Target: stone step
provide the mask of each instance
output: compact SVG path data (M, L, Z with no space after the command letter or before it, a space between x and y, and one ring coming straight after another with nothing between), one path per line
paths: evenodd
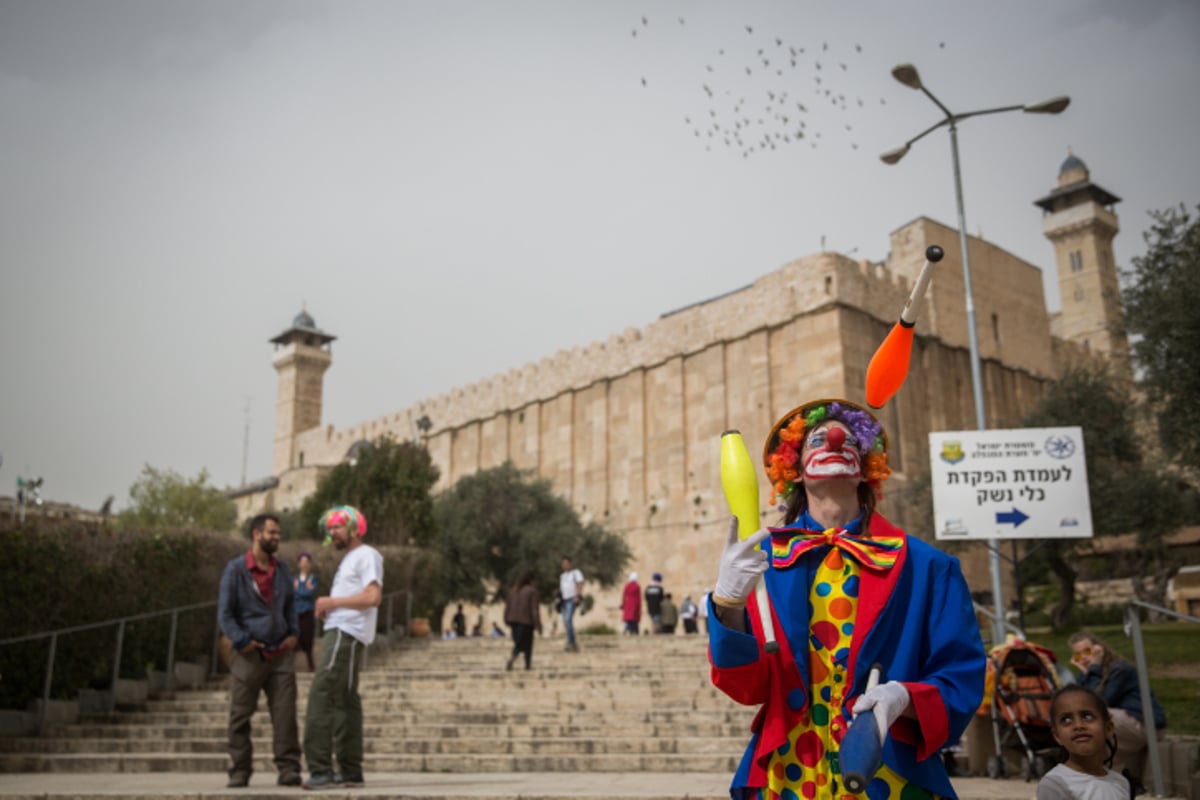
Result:
M594 689L585 687L560 687L536 690L528 688L507 690L502 693L480 689L423 693L416 691L393 690L359 691L362 696L370 696L375 704L390 708L441 707L455 708L488 707L505 707L524 708L537 707L558 708L572 703L589 705L598 704L617 707L640 704L677 707L680 703L709 704L716 700L725 705L729 699L713 688L652 687L635 685L617 688ZM228 695L223 698L196 700L151 702L139 707L138 713L213 713L228 710ZM301 708L306 705L307 692L299 692L298 703Z
M368 707L392 723L428 723L434 720L462 723L494 724L509 723L523 724L544 723L585 724L631 722L671 722L697 719L716 720L732 720L744 718L745 707L728 704L702 708L665 708L633 707L613 710L565 709L514 709L502 707L468 708L450 708L419 711L405 708L384 711L373 705ZM165 712L159 713L131 711L93 717L83 720L75 725L116 724L137 726L222 725L227 722L227 711L199 713ZM58 725L49 729L52 735L74 726ZM266 712L260 703L258 714L265 718ZM368 712L367 723L372 718Z
M392 773L657 772L719 771L732 769L748 737L754 709L736 706L711 686L704 642L700 638L676 641L607 637L606 641L586 642L581 654L549 653L535 670L503 671L511 645L496 641L428 642L375 653L359 679L364 708L367 771ZM76 724L51 726L48 737L0 740L0 772L37 771L60 773L222 772L227 766L228 677L211 681L198 691L163 693L131 709L82 717ZM253 723L257 769L271 775L269 718L262 697ZM300 671L298 712L302 724L311 675Z
M115 773L105 774L71 773L28 775L0 775L0 796L7 800L167 800L172 797L193 800L241 800L249 795L258 800L295 800L299 795L316 800L345 800L349 798L377 800L507 800L514 798L553 800L570 797L586 797L590 800L657 800L667 797L686 797L692 800L728 800L729 773L542 773L366 773L366 787L350 790L340 788L305 792L276 786L274 771L254 773L249 789L225 789L224 773ZM981 796L960 792L961 800L982 800ZM1001 795L986 795L993 800Z
M368 720L364 727L365 737L489 738L508 737L548 738L556 737L643 736L739 736L748 733L753 714L747 713L740 718L734 716L711 720L687 719L661 723L641 722L566 724L552 723L536 724L451 724L445 719L405 724L373 724ZM124 725L77 725L58 729L50 737L0 738L0 751L15 752L25 749L22 743L106 739L126 739L144 743L148 740L168 740L211 737L223 739L226 734L226 725L201 725L163 727ZM254 723L254 731L262 733L265 742L269 738L269 721Z
M742 750L740 745L732 750L737 756L726 753L654 753L521 755L395 754L373 754L364 759L364 770L367 774L381 772L484 773L509 772L601 772L605 773L662 772L685 774L695 772L734 772ZM32 754L0 754L0 773L33 772L58 772L99 773L191 772L221 774L228 766L228 756L224 754L187 754L146 752L137 754L82 754L60 755ZM256 773L271 774L275 771L271 759L260 749L255 758Z
M705 752L727 754L745 745L748 734L720 736L710 735L696 736L599 735L564 737L465 737L421 736L405 733L400 735L365 738L364 749L366 756L385 755L451 754L474 756L527 755L700 753ZM126 738L103 738L99 739L34 739L5 743L0 753L13 756L41 755L67 757L79 755L136 755L147 751L146 741ZM225 754L227 747L224 735L157 740L152 746L159 754ZM271 752L271 736L267 734L252 738L257 752Z

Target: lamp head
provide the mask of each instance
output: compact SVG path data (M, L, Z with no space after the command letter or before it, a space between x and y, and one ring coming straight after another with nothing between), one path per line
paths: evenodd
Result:
M1027 113L1041 113L1056 114L1060 113L1068 107L1071 99L1067 96L1057 96L1038 103L1029 104L1023 107L1023 111Z
M891 165L896 164L906 155L909 150L909 145L907 144L886 151L879 156L884 163Z
M921 89L922 85L919 74L915 66L910 63L903 63L893 68L892 73L893 77L898 81L907 86L914 89Z

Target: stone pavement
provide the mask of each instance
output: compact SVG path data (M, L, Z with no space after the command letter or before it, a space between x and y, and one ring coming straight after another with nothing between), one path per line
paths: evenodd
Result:
M236 800L240 798L395 798L399 800L496 800L514 798L618 798L622 800L646 800L662 798L688 798L692 800L727 800L730 775L713 773L461 773L453 774L421 773L368 774L366 788L315 792L273 786L273 775L260 774L247 790L225 790L223 774L168 773L96 774L74 773L26 773L22 774L0 774L0 797L9 800L110 800L117 797L133 800L150 800L154 798L192 798L196 800ZM1016 779L959 778L953 782L961 800L1033 800L1037 784Z

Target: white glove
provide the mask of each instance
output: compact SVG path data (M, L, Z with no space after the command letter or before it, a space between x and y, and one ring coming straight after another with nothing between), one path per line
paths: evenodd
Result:
M890 681L872 688L858 698L852 709L855 715L871 710L874 714L880 737L880 743L885 742L888 731L910 704L910 694L902 682Z
M735 516L731 522L724 551L722 555L718 578L713 594L714 598L720 598L725 601L739 602L744 606L746 600L753 591L757 580L767 570L767 553L757 547L770 533L765 527L743 540L738 539L738 521Z

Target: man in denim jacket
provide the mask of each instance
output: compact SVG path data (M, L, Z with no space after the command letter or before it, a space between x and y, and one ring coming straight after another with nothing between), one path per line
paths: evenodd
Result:
M250 719L256 707L259 693L265 690L273 728L273 747L279 786L298 786L301 782L300 748L296 712L296 685L293 652L299 633L292 579L285 563L273 556L279 546L281 529L277 515L261 513L250 521L251 550L228 563L221 578L218 616L222 632L231 640L231 698L228 730L231 764L228 784L230 788L246 787L253 770L253 754Z

